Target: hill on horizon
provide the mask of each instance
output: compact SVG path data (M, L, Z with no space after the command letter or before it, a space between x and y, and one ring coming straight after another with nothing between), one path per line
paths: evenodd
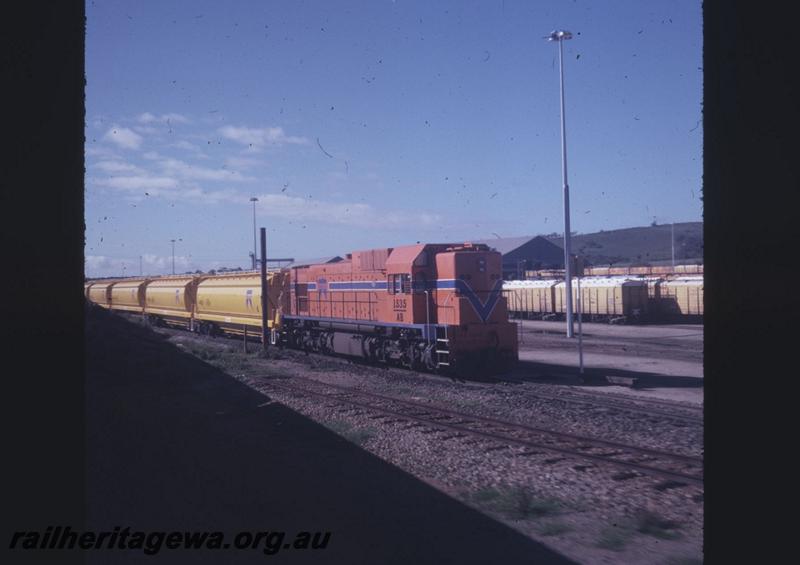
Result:
M672 224L659 224L650 226L628 228L573 235L571 239L572 252L586 258L587 263L595 266L616 265L620 266L669 264L671 260ZM703 222L683 222L674 224L675 263L703 263ZM543 236L563 249L563 234L552 233Z

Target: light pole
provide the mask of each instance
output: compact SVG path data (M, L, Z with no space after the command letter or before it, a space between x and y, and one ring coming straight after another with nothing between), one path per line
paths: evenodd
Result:
M564 87L563 54L563 41L573 38L570 31L558 30L552 32L546 39L557 42L559 46L560 84L561 127L562 149L562 167L564 214L564 243L566 298L567 337L574 338L573 323L572 298L572 281L570 232L569 190L567 176L567 164L565 118Z
M182 242L182 238L177 238L177 241L176 239L172 239L170 240L172 244L172 274L175 275L175 242L178 241Z
M675 267L675 257L674 236L674 222L672 222L671 225L671 245L672 265L672 269L674 273Z
M253 204L253 235L254 243L252 261L252 269L255 270L257 265L256 252L257 251L256 244L256 203L259 199L255 197L251 197L250 200Z

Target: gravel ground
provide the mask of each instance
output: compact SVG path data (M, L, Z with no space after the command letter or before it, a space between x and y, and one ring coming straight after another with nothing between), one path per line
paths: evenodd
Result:
M551 454L526 454L526 449L499 445L495 442L431 429L394 418L380 418L337 402L301 396L269 386L272 378L303 377L381 394L430 403L461 411L560 431L690 455L702 455L703 425L655 414L643 414L649 408L678 415L699 415L698 402L646 402L645 392L605 386L599 394L595 387L565 387L563 382L462 382L439 376L398 369L365 366L342 359L271 350L265 358L255 353L260 346L251 343L249 355L241 352L241 341L203 338L175 330L158 330L169 334L176 345L221 368L242 381L323 424L349 440L445 492L582 563L700 563L702 556L703 489L689 486L675 488L667 482L649 477L630 477L609 466ZM612 408L591 405L602 398L623 404Z

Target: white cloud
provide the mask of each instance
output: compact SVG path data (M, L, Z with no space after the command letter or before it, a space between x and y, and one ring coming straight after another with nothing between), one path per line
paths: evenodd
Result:
M133 130L141 134L146 135L151 135L156 134L160 131L157 128L149 126L133 126Z
M146 174L120 176L100 177L90 177L86 179L89 185L119 191L127 194L126 198L132 201L140 201L147 197L154 198L162 198L172 201L182 201L206 204L211 204L247 201L244 197L240 197L238 192L232 189L212 190L206 190L190 181L185 181L179 178L163 175L157 176Z
M93 157L102 157L118 159L119 157L114 151L106 147L100 146L85 146L85 155Z
M185 140L181 140L171 145L174 147L191 151L200 151L200 147Z
M145 175L137 175L133 176L121 176L105 178L93 178L89 180L95 185L126 191L135 192L146 190L153 191L152 195L160 194L159 190L167 190L179 188L179 183L176 179L168 177L157 177Z
M146 273L150 273L167 272L167 268L171 273L172 260L172 256L160 256L153 254L142 254L142 270ZM197 269L190 257L177 255L175 257L175 264L176 272L184 272L190 267Z
M410 214L403 212L384 213L367 204L359 203L339 203L289 196L282 194L264 194L259 196L257 207L262 215L277 217L294 221L304 221L340 224L361 227L399 227L406 226L415 221L427 226L434 225L441 221L441 216L434 214ZM249 199L239 196L239 202L243 203Z
M89 255L85 255L85 262L86 274L90 276L102 276L96 273L115 267L114 259L105 256Z
M262 162L256 159L247 158L243 157L231 157L226 159L225 164L228 167L241 169L245 169L260 165Z
M152 123L159 123L163 124L170 123L190 123L190 120L181 114L173 113L169 113L157 116L149 112L145 112L137 117L137 121L147 124Z
M139 257L121 258L98 255L85 255L85 274L89 277L126 276L138 276L140 265ZM141 259L141 267L143 276L162 274L170 274L172 270L172 256L160 256L152 254L142 254ZM204 268L197 263L189 256L176 255L174 259L175 273L182 273L199 269L204 270L218 266L215 261L215 265Z
M131 129L115 126L108 130L103 138L110 141L125 149L138 149L141 145L143 138Z
M282 127L260 128L254 128L230 126L225 126L217 130L224 137L246 146L256 148L260 148L266 145L303 144L308 144L308 139L303 137L291 136L287 136Z
M251 178L246 177L237 171L222 169L214 169L195 166L180 160L169 158L161 160L160 164L165 173L170 176L174 175L187 180L224 181L234 181L255 180Z
M202 151L201 147L184 139L178 141L169 145L169 147L181 149L190 153L192 157L197 158L208 159L210 158L206 153Z
M142 170L134 165L121 161L102 161L95 163L92 167L111 173L130 172L135 172L142 173Z

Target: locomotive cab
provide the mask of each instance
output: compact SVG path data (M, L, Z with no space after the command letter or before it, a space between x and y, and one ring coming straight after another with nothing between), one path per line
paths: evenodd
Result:
M437 315L438 323L445 327L438 330L437 340L447 354L438 353L440 357L447 357L447 363L458 367L473 366L477 369L503 369L518 359L516 325L508 321L506 300L502 293L502 269L501 254L483 245L466 244L446 249L436 255L437 284L436 289Z

